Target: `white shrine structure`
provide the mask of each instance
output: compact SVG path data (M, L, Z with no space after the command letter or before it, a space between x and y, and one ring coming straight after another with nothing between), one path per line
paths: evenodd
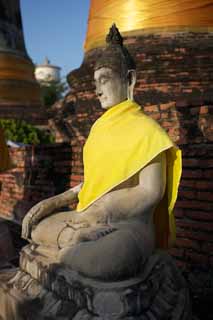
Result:
M51 64L48 58L45 58L44 63L39 65L36 65L35 72L35 76L36 80L40 83L45 83L47 84L53 82L60 82L60 72L61 68L57 66Z

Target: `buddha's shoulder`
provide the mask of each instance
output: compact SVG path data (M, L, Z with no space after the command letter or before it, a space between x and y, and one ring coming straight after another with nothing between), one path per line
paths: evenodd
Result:
M135 124L138 124L143 130L147 130L151 131L153 130L157 130L161 132L165 133L165 129L154 119L150 116L144 113L144 112L141 107L141 109L138 109L136 113L135 111L134 118Z

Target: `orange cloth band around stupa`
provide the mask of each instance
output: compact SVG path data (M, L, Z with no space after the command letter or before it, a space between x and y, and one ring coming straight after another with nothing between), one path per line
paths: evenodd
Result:
M83 211L102 196L138 172L144 167L161 152L166 152L167 162L167 184L166 193L163 199L155 211L155 217L157 246L167 248L169 243L174 243L175 239L175 225L173 213L173 209L176 201L179 183L181 175L181 152L173 143L166 132L151 118L145 115L138 104L130 100L127 100L107 110L94 124L91 130L83 151L84 169L84 183L79 195L79 203L77 207L77 211Z
M87 51L100 46L105 46L105 37L111 25L115 23L123 35L127 36L132 34L139 35L144 31L157 32L162 29L166 31L177 30L182 31L186 30L198 32L207 28L213 30L213 4L212 0L198 0L194 1L182 0L113 0L91 0L89 17L88 22L87 34L84 46L85 51Z

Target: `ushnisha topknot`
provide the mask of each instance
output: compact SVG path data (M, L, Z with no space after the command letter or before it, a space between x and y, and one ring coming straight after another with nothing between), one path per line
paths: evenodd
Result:
M107 36L106 37L106 43L109 45L118 45L123 46L123 39L115 23L113 23L112 27L111 27Z
M104 67L110 68L115 71L119 73L122 77L126 77L129 70L135 70L136 68L135 62L125 46L123 44L123 38L120 33L115 23L113 23L106 37L106 46L103 50L100 57L97 61L94 68L96 70L101 68Z

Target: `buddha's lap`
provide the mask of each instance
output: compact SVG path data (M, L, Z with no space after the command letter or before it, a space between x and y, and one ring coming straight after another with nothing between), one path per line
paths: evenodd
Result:
M82 242L74 246L65 248L60 251L60 259L62 263L79 272L87 276L94 278L106 279L111 280L115 278L123 278L135 275L141 267L141 266L146 259L152 252L154 248L154 240L152 236L145 233L144 224L140 223L125 223L123 224L115 224L119 227L117 230L95 241Z
M60 212L61 213L56 213L44 219L36 226L32 232L31 236L34 243L43 245L48 246L48 245L55 246L59 248L64 246L69 245L69 241L71 241L75 232L80 230L73 225L71 220L72 212ZM148 225L139 220L133 221L125 221L112 224L117 229L125 229L129 232L136 236L140 238L142 236L144 241L149 243L153 238L153 231L152 226L148 226ZM59 237L61 244L63 245L59 245ZM99 227L102 228L102 226Z
M39 222L39 223L34 229L31 234L32 240L37 244L45 245L47 246L49 245L58 247L58 238L63 231L65 230L68 225L71 225L71 212L59 212L61 213L56 213L46 218ZM71 228L69 228L70 237L72 237L74 230Z
M47 246L54 246L58 249L64 248L59 250L59 254L61 262L89 277L113 279L116 275L121 278L135 274L143 261L151 254L154 248L154 234L152 226L149 226L141 221L129 221L113 224L114 230L110 233L101 237L96 241L87 241L72 245L72 240L75 230L70 227L70 213L66 212L62 212L53 215L41 221L32 233L32 239L34 243ZM59 236L60 238L60 246L59 243Z
M153 228L139 220L122 222L113 224L114 230L110 233L101 237L96 241L88 241L70 245L72 239L75 232L70 226L71 217L71 213L66 212L62 212L53 215L41 221L32 233L32 239L34 243L47 246L54 246L58 249L64 248L59 251L59 258L62 263L79 272L87 276L102 279L112 279L116 277L121 279L136 274L141 264L152 252L154 248L154 243ZM61 236L65 235L64 244L61 240ZM59 236L60 238L60 246L59 243Z

